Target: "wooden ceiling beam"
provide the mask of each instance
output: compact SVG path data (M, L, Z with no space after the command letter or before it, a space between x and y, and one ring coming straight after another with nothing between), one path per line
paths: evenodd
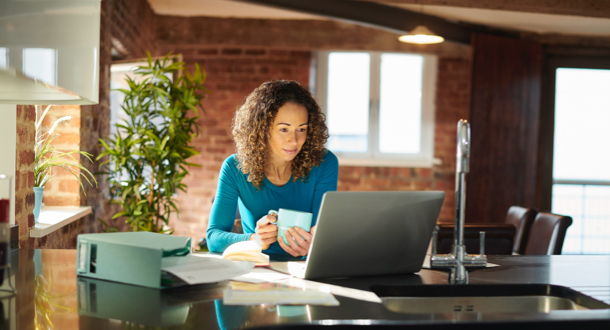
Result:
M263 5L321 16L380 29L399 34L406 34L420 24L425 24L429 29L442 36L448 41L469 45L472 32L485 33L502 36L518 37L518 33L493 28L481 25L450 21L445 19L383 4L367 1L337 0L308 0L304 1L282 0L236 0L238 1Z
M580 16L587 17L610 18L610 1L606 0L503 0L365 0L387 5L412 4L434 5L495 10L503 10L521 12L551 14ZM361 0L351 0L354 1L363 1Z

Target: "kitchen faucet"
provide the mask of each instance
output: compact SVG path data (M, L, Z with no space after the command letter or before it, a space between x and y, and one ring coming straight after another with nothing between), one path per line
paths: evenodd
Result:
M485 232L480 232L480 255L467 255L464 242L465 205L466 175L469 171L470 155L470 126L468 122L462 119L458 122L457 129L456 173L456 179L454 241L450 254L442 255L437 255L436 251L437 245L437 232L433 232L433 246L432 255L430 261L431 268L442 269L450 269L449 278L449 283L464 284L468 282L468 273L466 268L481 268L485 267L487 263L487 259L484 253L484 244Z

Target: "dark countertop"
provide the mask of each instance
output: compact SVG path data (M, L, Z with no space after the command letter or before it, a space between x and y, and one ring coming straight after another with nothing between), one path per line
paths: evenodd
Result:
M22 249L13 255L12 266L18 270L13 279L18 292L17 297L1 299L4 322L0 324L0 329L118 329L148 327L176 329L213 329L254 328L303 329L321 325L334 325L339 329L365 325L380 328L411 325L426 326L430 328L445 327L475 329L489 326L492 321L494 328L513 328L518 321L519 327L539 327L542 322L552 322L553 328L571 328L580 325L588 329L610 329L610 310L564 311L533 315L525 314L504 315L469 313L463 314L402 314L389 311L383 305L336 296L341 306L226 306L222 304L222 291L228 282L173 289L159 290L76 277L76 250L28 250ZM470 272L470 284L550 284L569 287L610 305L610 256L489 256L489 262L501 265L495 268L482 269ZM434 270L423 270L416 274L338 279L321 282L369 291L372 285L446 285L447 273Z

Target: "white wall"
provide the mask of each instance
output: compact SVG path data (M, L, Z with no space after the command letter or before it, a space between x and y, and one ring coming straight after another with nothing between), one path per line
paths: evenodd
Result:
M16 105L12 104L0 104L0 174L14 176L16 168ZM10 223L15 224L15 216L14 197L15 193L14 178L12 179L11 204ZM0 180L0 197L5 198L9 192L8 184L7 180Z

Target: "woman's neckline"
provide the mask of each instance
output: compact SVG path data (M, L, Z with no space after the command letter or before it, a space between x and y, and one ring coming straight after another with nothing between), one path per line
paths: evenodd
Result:
M275 188L283 188L291 184L292 181L293 183L293 175L291 175L287 182L282 185L279 186L274 183L265 175L264 180L269 184Z

